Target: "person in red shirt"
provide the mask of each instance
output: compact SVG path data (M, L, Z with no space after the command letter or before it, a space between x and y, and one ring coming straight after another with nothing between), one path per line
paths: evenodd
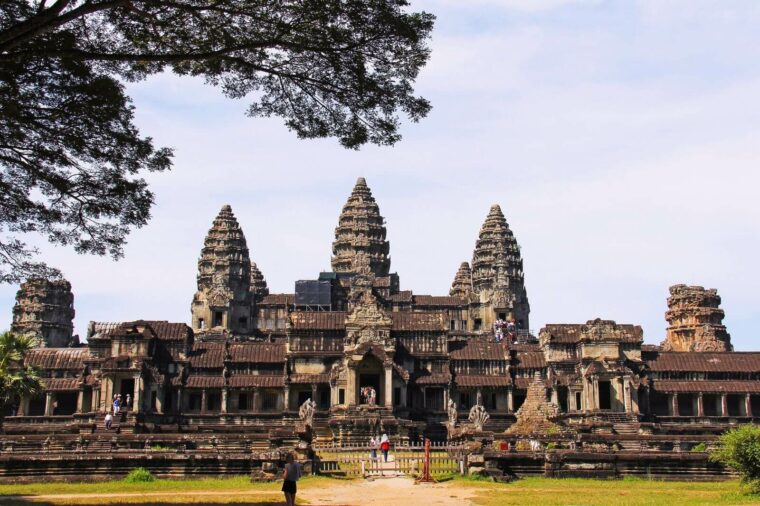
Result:
M383 434L381 440L380 448L383 454L384 460L386 463L388 460L388 454L390 447L389 440L387 434Z

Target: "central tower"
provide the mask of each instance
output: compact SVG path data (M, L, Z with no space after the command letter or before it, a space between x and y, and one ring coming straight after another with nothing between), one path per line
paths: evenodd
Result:
M371 273L378 277L389 275L390 268L389 243L386 239L386 230L384 219L380 214L378 206L364 178L359 177L339 217L339 223L335 230L335 239L333 243L332 270L338 273L357 273L356 257L367 256Z

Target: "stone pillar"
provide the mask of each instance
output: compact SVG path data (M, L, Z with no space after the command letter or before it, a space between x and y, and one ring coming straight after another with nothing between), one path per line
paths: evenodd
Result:
M751 397L749 393L745 394L745 412L746 416L751 417L753 416L752 412L751 401Z
M513 413L514 411L513 389L508 387L507 392L507 409L508 413Z
M558 406L559 405L558 398L558 392L556 388L552 388L551 393L551 403Z
M260 410L259 399L259 389L255 388L253 391L252 410L253 412L257 412Z
M176 410L178 414L183 412L184 408L184 390L181 386L177 389Z
M599 410L600 401L599 397L598 378L594 378L593 381L592 397L590 405L590 410Z
M421 388L423 400L423 409L426 409L427 407L427 390L426 386Z
M392 366L385 366L385 396L384 403L387 408L392 408L393 404L392 403Z
M76 413L82 413L83 411L83 400L84 392L83 390L79 390L77 397Z
M728 416L727 397L728 396L724 393L725 394L721 394L721 416L725 416L724 417Z
M578 410L578 407L576 405L576 396L574 391L568 389L567 407L569 412L573 412Z
M286 411L290 410L290 390L289 385L284 386L283 395L283 410Z
M27 412L26 407L27 402L28 404L28 399L26 396L22 396L19 400L19 404L17 409L16 416L25 416L26 412Z
M101 404L101 386L93 389L93 411L98 412L104 412L103 407Z
M448 408L449 393L449 389L444 387L443 392L443 404L444 410L445 412Z
M156 400L156 413L164 413L164 404L166 396L166 390L165 386L162 386L157 389Z
M403 385L401 389L401 393L400 404L401 407L407 407L407 385Z
M679 416L678 401L678 394L674 393L672 394L671 395L671 406L672 416Z
M479 405L483 405L482 396L482 390L479 386L476 390L476 404Z
M330 389L330 405L333 406L337 405L339 400L339 389L337 385L335 386L331 386Z
M200 411L202 415L206 413L207 403L207 394L206 389L202 389L201 394L201 407Z
M54 394L51 392L46 392L45 405L45 416L51 416L53 413Z
M318 394L318 385L316 384L312 384L311 387L312 394L311 399L312 401L317 402L318 402L317 396Z
M348 369L346 389L346 396L345 401L348 406L355 405L357 404L356 379L356 373L355 368L349 366Z
M142 393L144 389L144 383L142 377L136 377L134 383L134 391L132 401L132 411L137 413L142 411L141 401L142 403Z
M697 395L697 416L699 417L703 417L704 415L704 403L703 394L704 393L700 392Z
M631 408L631 412L637 414L640 412L639 395L638 389L631 384L630 386Z
M221 394L221 412L222 414L226 414L228 410L228 390L226 387L222 389Z

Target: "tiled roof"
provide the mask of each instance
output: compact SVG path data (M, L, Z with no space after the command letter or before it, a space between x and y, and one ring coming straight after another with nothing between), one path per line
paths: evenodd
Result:
M581 330L584 325L578 324L548 324L540 330L540 334L549 333L551 342L556 343L574 343L579 341Z
M26 366L31 366L40 369L52 369L81 370L84 366L84 360L89 359L89 353L87 348L35 348L26 352L24 361Z
M258 375L240 374L238 375L232 375L229 379L229 386L233 388L248 388L252 387L265 388L279 388L284 387L284 377L277 375Z
M269 294L262 299L259 305L291 305L294 303L295 295L293 294Z
M517 352L516 357L517 361L516 366L518 368L542 368L546 367L546 363L544 355L540 350L536 352Z
M507 375L466 375L458 374L455 378L456 385L462 387L503 387L511 385L511 378Z
M45 378L42 380L44 384L44 389L47 391L70 391L79 389L80 379L78 378Z
M747 393L756 394L760 393L760 381L718 380L710 380L706 381L694 380L653 380L653 390L666 393L695 393L699 392L710 393Z
M512 350L520 352L520 351L524 352L529 351L535 352L536 351L541 351L540 344L536 343L521 343L517 342L515 343L511 343L508 347Z
M506 360L506 351L504 345L494 342L481 339L471 339L469 340L452 343L452 347L450 351L450 358L453 360Z
M285 359L285 345L277 343L260 343L252 342L250 343L236 343L230 345L230 352L233 363L282 363Z
M393 323L392 329L395 331L442 331L446 328L444 324L443 314L439 312L420 312L401 311L390 313Z
M146 324L150 327L157 338L164 340L183 340L190 337L192 334L190 327L183 323L175 323L166 321L146 320L137 320L126 322L92 322L94 333L93 338L107 338L111 336L130 329L135 326Z
M322 312L318 311L296 311L291 314L292 328L296 330L340 330L345 329L345 322L347 313L343 311Z
M186 387L191 388L224 388L224 379L221 375L191 375L187 378Z
M445 385L451 383L451 375L449 372L437 373L421 373L417 372L419 373L415 373L411 376L413 382L418 385Z
M421 306L453 307L458 307L463 305L467 302L460 297L448 296L415 295L414 300L415 304Z
M514 378L514 386L519 389L527 389L534 380L533 378ZM543 378L541 379L542 383L548 387L548 380Z
M693 372L760 372L760 353L754 352L660 352L655 359L646 362L652 371Z
M224 364L224 342L209 342L197 341L193 343L193 348L190 355L190 364L192 368L222 368Z
M413 295L412 291L407 290L403 291L399 291L398 293L392 294L387 298L388 301L395 302L407 302L411 303L413 299Z
M321 374L291 374L290 378L290 382L296 384L308 384L325 383L329 383L329 373L323 373Z

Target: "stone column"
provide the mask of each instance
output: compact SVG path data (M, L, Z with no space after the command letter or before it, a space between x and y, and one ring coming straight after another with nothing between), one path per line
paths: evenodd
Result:
M103 408L101 404L101 387L98 387L93 389L93 411L98 412L102 412Z
M631 390L630 381L627 377L621 380L623 385L624 401L624 408L627 414L633 411L632 409Z
M391 366L385 366L385 396L384 403L387 408L392 408L393 404L392 403L392 370Z
M311 387L312 395L311 399L312 401L316 402L318 401L317 397L318 391L318 385L316 384L312 384Z
M751 417L753 416L752 412L751 401L751 397L749 393L745 394L745 412L746 416Z
M448 408L449 392L449 391L448 387L447 387L443 389L443 406L445 412Z
M156 413L164 413L164 405L166 393L166 389L165 386L162 386L157 389L156 400Z
M83 390L79 390L77 398L76 413L82 413L83 411L83 398L84 392Z
M26 411L27 413L26 406L27 402L28 404L28 399L26 396L22 396L19 400L18 410L17 408L16 416L25 416Z
M679 416L678 401L678 394L674 393L672 394L671 395L671 404L672 416Z
M599 410L600 401L599 397L598 378L593 378L593 388L592 393L593 391L590 407L593 410Z
M54 394L51 392L46 392L45 405L45 416L51 416L53 413Z
M421 388L423 400L423 409L426 409L427 405L427 390L426 386Z
M176 413L182 413L184 409L184 389L180 386L177 390L176 409Z
M401 407L407 407L407 385L403 385L401 389L401 394L400 403Z
M345 401L348 406L355 405L357 404L356 379L356 372L353 367L349 366L348 369L346 389L346 396Z
M513 389L511 387L507 389L507 409L508 413L513 413L514 411Z
M134 392L132 402L132 410L136 413L141 412L142 392L144 389L144 383L142 377L136 377L134 384Z
M202 415L206 413L207 403L207 393L205 387L201 392L201 407L200 411Z
M574 391L568 389L568 397L567 402L568 410L569 412L573 412L578 410L578 407L576 405L576 396Z
M260 410L259 401L259 389L255 388L253 391L252 410L253 412L257 412Z
M703 394L704 393L700 392L697 395L697 416L699 417L703 417L704 415L704 403Z
M228 410L228 390L226 387L222 389L221 394L221 412L222 414L226 414Z
M728 396L724 393L725 394L721 394L721 416L725 416L724 417L728 416L727 397Z
M283 395L283 410L286 411L290 410L290 390L289 385L284 386Z
M638 388L634 388L632 383L630 387L631 403L631 408L632 412L637 414L640 412L639 395Z
M483 405L482 396L482 390L479 386L476 390L476 404L479 405Z
M339 398L339 389L336 384L336 386L331 386L330 389L330 402L331 406L334 406L338 404Z

